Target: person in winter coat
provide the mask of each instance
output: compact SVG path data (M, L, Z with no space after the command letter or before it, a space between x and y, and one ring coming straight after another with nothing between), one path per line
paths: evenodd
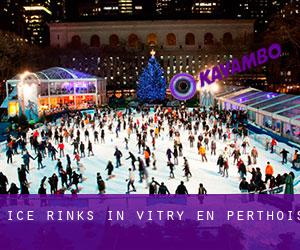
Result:
M41 151L38 151L38 153L36 157L38 161L38 168L37 169L39 170L45 167L42 162L43 161L43 157Z
M202 183L199 184L198 194L201 195L206 195L207 193L207 191L204 187Z
M38 192L38 194L43 195L47 194L46 193L45 182L47 178L45 175L41 181L40 186Z
M57 192L58 184L58 178L56 174L54 173L50 178L49 176L48 182L50 185L51 194L55 194Z
M140 180L139 181L141 184L143 181L145 168L143 160L139 157L138 158L139 166L138 168Z
M174 165L170 160L167 165L169 167L170 171L169 177L171 178L175 178L174 174L173 170L174 172Z
M186 158L184 156L184 166L183 171L184 169L184 175L187 179L187 181L189 181L189 177L192 177L192 173L191 175L189 164Z
M161 185L156 181L155 181L154 177L152 177L152 181L150 182L149 189L149 194L157 194L158 190L158 187Z
M245 166L244 162L240 159L237 165L238 167L238 171L240 175L240 178L243 179L247 174L246 166Z
M211 155L216 155L216 143L213 139L211 142Z
M9 147L7 151L6 152L7 160L7 164L11 163L12 165L12 162L13 150Z
M116 146L114 155L116 159L116 168L117 168L122 165L121 162L121 157L123 156L121 151L120 151Z
M74 171L73 170L72 177L72 184L74 184L78 193L79 189L78 187L80 175L78 174Z
M109 171L108 172L108 178L106 179L111 179L112 178L113 166L112 162L110 161L109 161L105 170Z
M88 148L87 146L88 150L88 158L90 155L94 156L93 149L91 141L88 141Z
M267 162L267 165L265 171L265 182L266 182L273 176L274 172L273 168L270 163L271 162Z
M171 160L172 156L172 152L170 148L168 148L166 153L168 161L169 163Z
M105 187L106 189L105 183L100 174L101 173L97 173L97 183L99 194L104 194L105 192Z
M255 146L254 146L251 151L251 156L253 160L253 164L256 165L257 164L258 152Z
M260 168L256 168L256 172L255 176L254 183L257 187L261 186L262 181L263 183L262 178L262 174Z
M277 141L273 138L271 142L271 153L275 152L274 151L274 147L277 145Z
M239 188L242 193L248 193L249 191L249 185L247 181L246 182L246 178L242 178L241 182L240 183Z
M129 157L126 158L126 160L131 159L131 164L134 172L136 170L135 163L137 161L135 156L134 156L132 152L129 152Z
M135 179L134 174L134 173L131 169L130 167L129 170L129 178L125 180L128 181L127 188L127 193L131 192L130 191L130 187L132 187L133 191L136 192L136 190L134 184Z
M288 163L287 162L287 156L289 152L287 150L283 149L282 150L280 153L282 156L282 164Z
M285 189L284 194L294 194L294 177L295 177L293 172L290 172L285 179Z
M188 194L188 192L185 186L183 181L182 180L179 186L178 186L175 193L178 194Z
M81 142L79 147L80 151L80 156L81 158L85 157L85 144L84 146L83 142Z
M60 157L64 157L65 156L64 149L65 147L64 142L63 144L62 142L58 144L59 151Z
M150 166L150 156L149 151L145 150L144 153L144 155L147 168L148 167Z
M293 153L292 167L293 168L297 167L295 166L295 162L296 164L299 160L298 157L299 159L298 150L295 150L294 155Z
M222 155L219 155L217 162L217 164L219 167L219 172L218 173L223 175L223 172L224 160Z
M158 194L159 194L163 195L170 194L169 190L168 189L164 184L164 182L162 182L159 187Z
M174 165L178 165L178 152L177 147L178 146L174 145L173 155L174 159Z
M207 163L206 150L206 149L204 145L201 145L199 149L199 154L201 155L202 161L202 162L206 161Z
M7 190L8 180L6 176L1 172L0 173L0 194L7 194Z
M234 165L236 161L237 163L239 158L240 158L241 154L239 149L235 149L232 154L231 156L235 157L234 158L234 163L233 161Z
M9 194L18 194L20 189L20 188L17 187L15 183L11 183L11 185L8 191Z

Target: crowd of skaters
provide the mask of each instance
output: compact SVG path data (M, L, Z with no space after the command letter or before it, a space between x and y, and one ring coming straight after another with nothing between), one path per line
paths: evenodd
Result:
M127 108L124 112L107 109L96 109L93 115L80 112L71 113L63 116L54 127L49 123L42 128L29 133L19 130L16 137L8 136L6 156L8 165L12 163L15 155L21 154L24 163L18 168L19 185L11 182L9 187L9 180L4 174L0 172L0 192L14 194L28 194L30 190L30 183L26 180L31 170L31 161L37 161L37 170L42 171L46 167L51 167L43 165L43 160L48 156L54 163L56 171L50 176L45 176L41 179L39 190L32 190L44 195L48 192L47 188L49 183L51 194L60 194L69 191L77 194L81 189L79 185L84 186L85 174L84 158L94 156L93 143L106 144L106 133L114 133L117 139L121 130L125 130L127 135L124 140L126 152L122 152L116 145L114 155L115 161L109 159L107 165L107 178L102 178L104 173L95 173L96 184L100 194L104 194L107 186L115 177L114 172L123 165L122 159L129 160L131 166L128 170L127 187L127 193L136 192L135 182L137 174L139 183L145 182L150 194L170 194L168 187L162 182L158 182L153 178L149 179L149 167L156 171L158 168L169 167L169 179L175 179L174 169L178 167L180 156L183 160L182 174L181 178L188 182L193 177L189 163L188 156L184 155L184 151L188 147L195 150L199 155L199 164L205 165L210 155L216 156L220 152L216 163L221 177L227 178L230 165L229 159L233 158L233 165L236 165L241 181L239 188L243 192L260 192L268 188L273 188L279 185L286 184L286 192L292 192L291 187L295 176L292 172L288 174L274 176L273 167L267 161L265 172L265 179L263 179L261 169L257 166L258 150L250 145L247 128L245 126L246 112L238 110L227 111L214 108L207 109L203 108L188 109L183 107L174 109L157 106L153 113L148 110L136 110L141 113L141 118L135 118L131 109ZM170 147L166 150L167 166L160 166L156 158L156 141L165 131L168 136ZM180 181L175 194L188 194L184 181ZM189 145L183 145L181 141L181 130L187 130ZM190 192L201 194L208 193L201 182L198 189ZM266 145L266 150L273 152L277 141L273 140ZM136 144L138 155L128 150L128 143ZM73 149L73 155L65 154L65 144L71 145ZM282 164L287 162L286 153L283 149L282 154L283 159ZM248 173L252 176L249 184L245 178ZM66 158L67 164L64 169L61 159ZM242 155L247 156L247 163L242 160Z

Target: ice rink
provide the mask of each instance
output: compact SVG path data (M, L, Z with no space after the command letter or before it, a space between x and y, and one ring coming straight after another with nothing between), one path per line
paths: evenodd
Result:
M226 142L216 139L217 145L217 155L212 157L209 149L207 153L208 162L203 163L196 147L197 139L195 141L194 148L190 148L188 140L188 131L183 129L178 130L180 134L180 138L183 145L183 155L188 159L192 175L189 181L184 178L183 165L183 157L179 157L179 165L175 166L175 179L169 179L169 168L167 165L167 159L166 152L169 147L173 152L173 140L169 140L167 122L165 122L164 130L156 141L156 148L154 151L151 145L151 138L149 134L147 144L156 155L157 161L157 170L152 170L152 161L149 168L147 168L149 175L149 180L154 176L156 181L165 183L171 193L175 193L176 188L181 181L184 181L189 193L194 194L198 192L199 183L203 183L209 194L229 194L240 193L238 186L240 181L236 164L233 166L233 157L230 157L229 164L229 178L223 177L218 174L218 167L216 163L219 154L223 152L224 148L233 141L232 138ZM133 132L129 141L129 150L125 150L125 145L124 138L127 137L127 132L121 125L121 131L117 139L114 127L110 133L105 125L105 144L98 143L93 145L94 156L82 158L81 161L86 169L82 175L88 179L78 185L83 188L80 193L90 194L97 193L96 173L100 172L103 179L107 179L107 174L106 165L110 159L115 164L114 150L116 146L120 149L123 154L121 167L113 170L115 177L109 180L105 180L106 186L106 193L113 194L124 194L127 190L128 169L131 165L131 160L124 160L129 156L128 152L131 151L136 157L140 156L144 160L143 154L138 154L136 134ZM262 145L250 139L250 147L247 148L248 154L254 145L258 150L258 163L253 167L260 167L264 178L265 168L268 160L274 168L274 176L292 171L291 164L282 165L280 156L267 152ZM45 176L50 177L53 173L57 174L56 161L53 161L47 156L42 163L47 167L41 170L37 170L37 160L31 160L30 173L27 178L30 183L30 193L37 193L41 179ZM17 169L22 162L21 154L13 156L13 164L7 164L5 152L1 152L1 159L0 170L9 178L9 183L14 182L19 186L17 173ZM139 177L137 169L135 172L135 184L138 194L149 193L146 182L139 183ZM76 168L73 153L73 147L69 143L65 143L65 154L70 154L72 161L72 167ZM90 140L93 142L94 137L92 129L89 124ZM84 141L84 130L81 130L81 137L87 149L87 141ZM30 148L29 142L27 146L31 155L35 158L36 154ZM134 121L138 119L142 121L141 115L135 114ZM66 167L66 157L62 158L64 170ZM247 155L242 155L242 159L247 163ZM299 172L294 171L296 178L299 177ZM299 187L297 186L294 191L299 192ZM50 193L50 188L48 184L47 193ZM247 177L248 182L251 176L249 173ZM61 188L60 177L58 187ZM96 129L100 130L96 122ZM237 143L241 144L240 138ZM248 166L249 170L253 166Z

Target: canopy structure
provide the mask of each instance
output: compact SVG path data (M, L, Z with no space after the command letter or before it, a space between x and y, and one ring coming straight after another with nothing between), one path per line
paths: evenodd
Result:
M48 69L40 71L35 73L37 76L39 80L57 80L86 79L94 80L98 78L98 77L85 73L70 69L59 67L53 67ZM7 81L19 81L22 77L23 74L18 74L13 78Z
M102 78L74 70L60 67L53 67L37 72L26 72L17 75L13 78L6 81L7 96L0 108L7 108L10 116L18 115L17 114L26 112L27 108L30 112L34 111L36 121L41 114L59 112L66 109L84 109L92 107L95 105L103 105L106 101L106 80Z
M271 92L266 92L251 88L245 88L239 90L217 95L217 99L220 106L226 109L243 109L248 111L248 119L254 122L258 125L271 130L298 143L300 140L300 96Z

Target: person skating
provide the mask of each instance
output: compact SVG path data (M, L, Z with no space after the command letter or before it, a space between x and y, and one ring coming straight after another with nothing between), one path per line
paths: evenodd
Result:
M1 172L0 173L0 194L7 194L7 190L8 180L6 176Z
M99 138L98 137L99 133L96 129L94 132L94 143L99 143Z
M8 191L8 194L18 194L20 190L20 187L19 189L15 183L11 183L11 185Z
M271 153L275 152L274 151L274 147L277 145L277 141L273 138L272 137L271 144Z
M22 187L23 184L27 184L26 185L28 184L27 177L27 175L29 172L25 166L25 165L22 164L20 169L19 167L18 170L18 178L20 183L20 187Z
M297 163L299 159L297 158L299 158L298 151L299 150L295 150L294 155L293 153L292 167L293 168L297 167L295 165L295 163Z
M253 164L256 165L257 164L258 152L255 146L254 146L251 151L251 156L253 160ZM249 163L248 165L250 165Z
M152 160L153 170L157 170L156 163L156 156L154 152L152 152Z
M97 173L97 183L99 194L105 194L105 191L106 187L105 183L100 174L101 173Z
M65 146L63 142L62 142L58 144L58 146L60 158L65 156L64 150Z
M216 155L216 143L213 139L211 142L211 155Z
M293 172L290 172L285 179L285 187L284 194L294 194L294 179L295 177Z
M201 145L199 148L199 153L201 156L202 162L205 162L203 161L207 162L206 151L206 149L204 145Z
M38 151L38 153L36 157L36 158L38 162L38 168L37 169L39 170L44 168L44 166L42 162L43 161L43 157L41 151Z
M131 159L131 164L134 172L136 170L135 163L137 161L136 158L132 153L133 152L129 152L129 157L126 158L126 160Z
M9 147L7 151L6 152L7 160L7 164L11 163L12 165L12 162L13 150Z
M241 160L243 159L239 159L238 164L237 162L238 172L240 175L240 179L243 179L247 174L246 166L245 165L243 161Z
M170 194L169 190L168 189L164 184L164 182L162 182L159 187L158 192L158 194L163 195Z
M170 172L169 177L171 178L175 178L174 173L174 165L170 160L167 164L168 167L169 165Z
M94 156L93 149L91 141L88 141L88 157L90 157L90 155Z
M136 192L136 189L134 185L135 177L134 178L134 173L131 169L130 167L129 170L129 178L125 180L128 182L127 187L127 193L130 193L130 187L132 187L132 191L135 192Z
M219 155L217 162L217 164L219 167L219 172L218 173L222 175L223 175L224 160L222 155L223 154Z
M139 166L138 167L139 175L140 179L139 182L142 183L144 176L145 166L143 161L139 156L138 158L138 162Z
M179 186L178 186L175 193L178 194L182 194L180 195L184 194L188 194L187 188L185 186L183 181L182 180Z
M112 163L110 160L107 165L105 170L107 170L108 171L107 176L108 174L108 178L105 180L108 180L112 178L113 177L112 174L114 168Z
M172 157L172 152L170 148L168 148L166 153L167 157L167 161L170 162Z
M280 153L282 156L282 164L286 164L287 162L287 156L289 153L287 150L283 149L282 150Z
M158 187L161 185L156 181L155 181L154 177L152 177L152 181L150 182L149 189L149 194L157 194L158 190Z
M184 156L184 166L183 171L184 169L184 175L187 179L187 181L189 181L189 177L192 177L192 173L191 175L189 164L186 158Z
M60 171L59 176L60 174L61 180L62 188L66 188L64 187L68 188L68 175L66 171L62 168Z
M199 184L198 194L201 195L206 195L207 193L207 191L204 187L202 183Z
M45 182L47 179L47 178L45 175L41 181L40 186L38 192L38 194L42 195L46 195L47 191L46 193L46 187Z
M48 182L50 185L50 190L51 194L55 194L57 192L58 186L58 178L56 174L55 173L50 177L48 178Z
M242 194L243 193L248 193L249 191L249 185L247 181L246 182L246 178L242 178L241 182L240 183L239 188Z
M268 180L273 176L274 172L273 168L270 163L271 162L267 162L267 165L265 171L265 182L266 184Z
M101 136L100 137L101 139L101 143L105 143L105 132L103 128L101 131Z
M79 191L78 185L79 183L80 175L78 174L74 171L73 170L72 177L72 184L75 185L77 192Z
M80 151L80 156L81 158L85 157L85 146L81 140L81 142L79 147Z
M145 162L147 167L151 166L150 165L150 155L148 150L146 149L145 148L144 154Z
M115 151L114 155L116 159L116 168L117 168L122 165L121 162L121 157L123 156L121 151L116 147L115 146Z
M34 159L28 152L27 150L23 156L22 155L23 160L23 163L27 170L29 171L30 162L30 158L31 159L35 160Z
M178 151L176 145L174 145L173 155L174 159L174 165L178 165Z

